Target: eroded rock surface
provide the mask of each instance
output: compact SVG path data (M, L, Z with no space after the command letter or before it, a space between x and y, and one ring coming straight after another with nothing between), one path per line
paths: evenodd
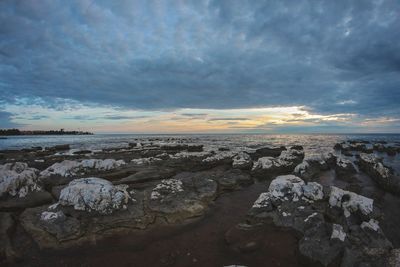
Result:
M381 187L385 190L398 194L400 194L400 177L397 175L395 175L392 169L384 165L381 159L375 155L371 154L365 154L361 153L359 157L358 163L361 169L365 172Z
M252 168L252 175L262 178L267 178L276 175L292 172L296 165L303 161L304 155L304 151L301 149L291 149L293 148L287 150L283 150L278 158L270 157L262 157L257 160L254 164Z
M42 189L38 182L38 170L33 168L29 168L27 164L20 162L14 163L8 163L0 166L0 198L7 195L11 196L24 197L30 192L39 191Z
M123 185L114 186L110 181L98 178L93 177L89 178L76 179L70 182L65 188L61 190L59 201L59 204L63 206L71 206L76 210L88 211L89 212L93 211L98 212L101 214L109 214L116 210L125 208L129 200L133 200L127 190L127 186Z
M86 159L88 160L77 161L65 160L59 163L56 163L49 167L45 170L40 173L40 176L44 177L48 177L54 175L65 177L69 177L74 176L81 172L88 170L93 169L100 171L106 171L114 169L121 166L125 164L124 160L104 159L106 160L98 159Z
M335 263L344 266L356 266L367 263L377 267L381 262L379 258L374 258L367 252L378 248L381 252L381 256L390 254L393 246L379 227L378 214L374 211L373 200L336 187L325 188L317 183L307 183L295 175L279 176L272 181L267 192L261 194L249 212L249 220L257 225L260 221L268 224L270 219L277 226L292 228L303 235L299 243L299 251L306 261L310 263L318 263L325 266Z
M160 216L164 218L169 222L173 222L182 221L187 218L196 217L202 215L205 211L208 205L207 204L215 198L217 193L217 184L214 180L196 176L192 177L188 176L181 179L164 179L151 190L148 204L151 211L156 212Z

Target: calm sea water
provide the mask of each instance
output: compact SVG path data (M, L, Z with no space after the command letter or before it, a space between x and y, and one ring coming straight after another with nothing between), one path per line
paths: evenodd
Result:
M349 135L337 134L284 134L280 135L264 134L224 134L202 135L148 135L126 134L97 134L95 135L87 135L79 136L75 135L67 136L48 136L44 135L40 136L11 136L6 139L0 139L0 149L16 149L29 148L35 146L47 147L62 144L70 144L71 148L82 149L98 149L110 147L124 147L130 142L134 142L138 140L146 142L150 139L159 139L163 141L167 141L171 138L184 138L193 143L199 143L219 145L238 146L267 145L293 145L297 144L305 146L308 149L329 147L332 148L334 144L341 141L352 140L386 141L390 143L400 143L400 134L353 134Z

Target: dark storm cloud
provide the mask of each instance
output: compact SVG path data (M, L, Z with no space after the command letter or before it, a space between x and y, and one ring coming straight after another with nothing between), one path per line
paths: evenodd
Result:
M208 108L239 108L273 106L304 105L318 113L356 113L371 116L400 116L400 2L393 0L371 1L241 1L131 1L79 0L74 1L32 0L20 1L6 0L0 2L0 86L1 98L8 103L19 97L47 99L44 104L57 106L55 98L141 109Z
M94 120L134 120L139 119L148 118L148 116L138 116L118 115L112 115L98 116L78 115L74 115L76 116L72 116L64 117L64 119L68 119L84 121L87 120L89 121Z

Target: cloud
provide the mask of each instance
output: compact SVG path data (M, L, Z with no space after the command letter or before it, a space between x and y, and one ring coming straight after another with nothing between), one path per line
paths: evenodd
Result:
M240 121L251 120L248 118L232 117L230 118L212 118L207 121Z
M117 115L109 115L102 117L103 119L112 120L134 120L139 119L148 118L148 116L133 116Z
M36 0L19 1L5 0L0 2L0 89L2 102L14 104L23 98L28 100L24 105L36 103L64 110L71 109L69 102L118 107L122 109L171 110L184 108L209 109L225 109L284 106L305 106L314 113L323 114L351 113L375 117L385 116L400 117L400 31L398 31L400 2L391 0L373 1L321 1L317 3L310 1L235 1L225 0L169 2L144 1ZM113 116L110 120L133 119L122 116ZM179 115L193 117L202 115Z
M0 123L0 128L17 128L23 126L22 124L14 123L12 120L12 116L13 114L8 112L2 111L0 111L0 119L1 125Z

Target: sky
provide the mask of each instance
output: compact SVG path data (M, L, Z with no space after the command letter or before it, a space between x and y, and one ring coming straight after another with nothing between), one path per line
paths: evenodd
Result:
M18 128L27 130L54 129L82 130L95 132L124 133L361 133L367 132L400 133L400 0L386 0L267 1L223 0L140 1L130 0L1 0L0 5L0 128Z

